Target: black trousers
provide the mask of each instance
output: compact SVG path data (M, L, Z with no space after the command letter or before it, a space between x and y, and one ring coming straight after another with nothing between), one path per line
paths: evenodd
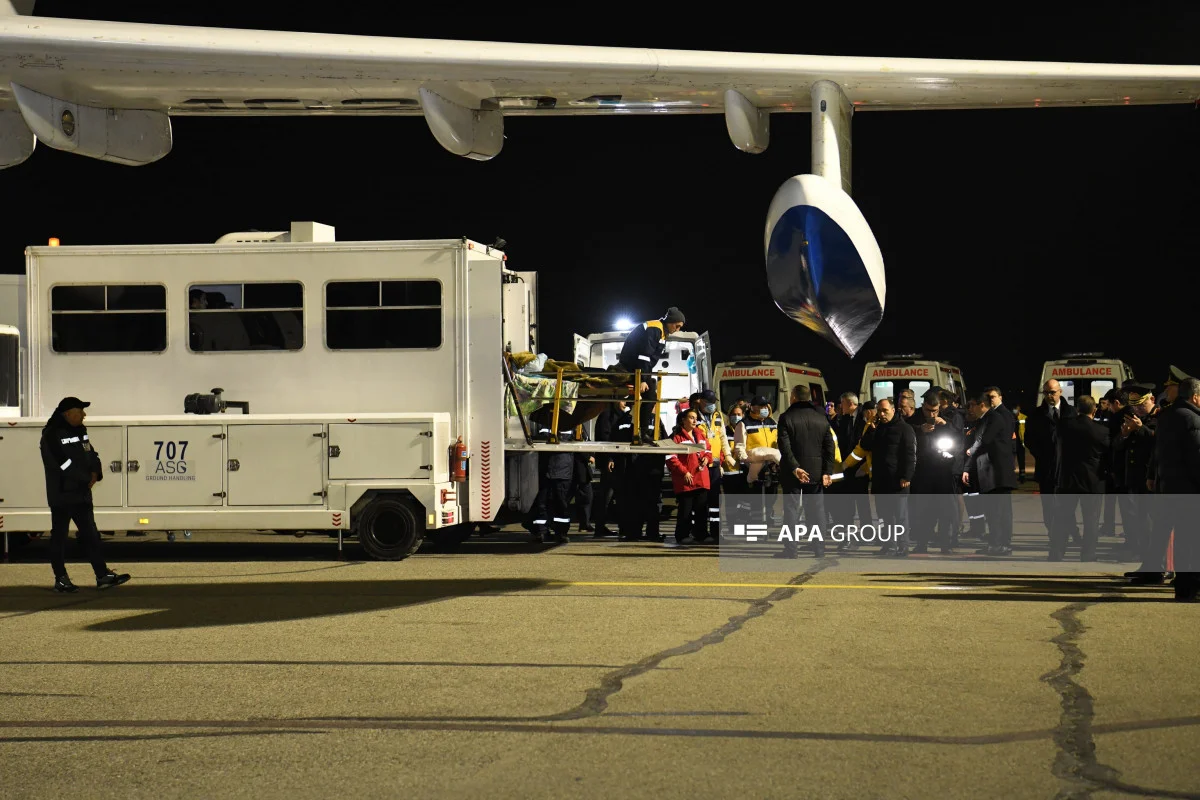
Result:
M595 526L599 529L605 529L611 505L616 507L619 519L622 490L626 467L625 457L618 455L612 459L614 466L611 472L607 468L607 462L602 454L599 461L600 471L600 478L598 496L594 500L593 506Z
M655 428L658 422L654 415L654 409L656 402L656 394L657 380L643 372L642 381L646 383L648 387L647 391L642 394L639 423L641 428L641 437L643 441L653 439ZM635 392L639 388L635 386Z
M809 485L789 485L784 488L784 523L794 529L800 521L802 513L807 532L813 534L814 528L819 526L823 538L811 540L817 557L823 557L826 543L831 541L831 531L826 522L826 502L827 496L821 484ZM784 541L784 552L796 552L802 541L798 540L791 542ZM807 537L802 543L807 543Z
M1055 557L1062 557L1066 552L1069 540L1076 529L1075 514L1077 508L1081 508L1083 531L1081 550L1081 561L1095 561L1099 531L1099 520L1103 499L1103 494L1086 494L1064 493L1056 496L1059 502L1055 514L1055 528L1050 535L1050 556Z
M52 523L50 550L50 561L56 578L67 576L65 558L70 522L74 521L78 530L78 539L83 546L97 579L107 573L108 569L101 552L101 541L94 519L93 507L91 503L81 503L61 506L50 506Z
M875 493L876 509L883 525L892 527L878 531L881 537L886 535L891 538L881 540L884 548L908 548L911 543L909 512L909 489L905 488L890 493Z
M530 510L532 533L536 536L546 535L551 528L558 537L565 537L570 526L569 506L571 479L553 479L542 477L539 483L539 491Z
M706 518L708 535L714 539L719 541L721 523L720 514L720 500L722 485L722 477L720 465L713 465L708 468L710 487L707 493L707 511ZM694 533L699 533L705 529L700 528Z
M661 492L661 484L665 460L665 456L637 455L626 470L621 496L619 533L622 539L635 539L641 537L644 524L646 539L658 539L660 518L658 509Z
M572 486L570 494L578 514L578 522L581 529L589 524L591 519L594 493L590 470L587 463L576 460L573 470Z
M981 494L989 531L988 536L989 545L996 547L1011 547L1013 528L1013 518L1011 489L996 489L992 492ZM1043 507L1047 497L1043 496Z
M1039 489L1043 514L1043 519L1044 525L1049 533L1054 532L1054 515L1057 508L1057 501L1055 497L1057 486L1057 482L1053 480L1047 480L1043 479L1039 481Z
M1020 475L1025 477L1026 473L1026 449L1022 442L1016 441L1018 442L1014 442L1014 452Z
M914 543L927 545L932 544L942 547L950 547L953 535L957 528L957 494L947 493L943 494L923 493L911 501L910 513Z
M708 514L708 491L704 489L695 489L688 491L676 493L677 509L677 518L675 530L675 540L681 543L689 535L703 534Z

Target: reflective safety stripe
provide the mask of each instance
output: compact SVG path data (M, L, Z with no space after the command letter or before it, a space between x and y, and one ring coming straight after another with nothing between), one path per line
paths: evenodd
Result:
M854 453L850 453L851 457L860 462L864 460L864 458L859 456Z
M548 522L547 521L546 519L542 519L538 520L533 520L531 524L534 525L544 525Z
M67 459L62 465L61 463L60 469L65 471L72 463L72 459Z
M90 438L89 437L86 433L82 437L83 440L86 441Z
M738 475L742 474L742 470L736 470L732 471L724 472L723 475Z
M652 360L647 356L643 355L639 355L638 358L644 361L649 362Z
M977 492L973 493L965 493L965 496L970 496L972 497L977 496L980 494Z
M570 523L570 519L568 518L553 518L554 523Z
M844 473L837 473L830 476L832 480L838 480L844 478Z
M627 424L622 424L618 426L618 430L622 430L627 429L632 427L632 423L625 423Z
M985 515L972 515L968 517L970 518L968 519L981 519L985 518Z
M708 511L713 512L719 513L719 507L710 507Z

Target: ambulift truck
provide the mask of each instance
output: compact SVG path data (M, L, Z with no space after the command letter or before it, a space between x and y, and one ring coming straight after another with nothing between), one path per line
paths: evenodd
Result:
M528 480L506 488L506 470L528 474L539 450L636 451L639 444L534 442L525 416L506 417L506 391L516 392L506 352L531 351L537 304L536 273L509 270L503 252L467 239L337 242L331 226L293 222L290 232L229 234L214 244L27 248L27 370L21 374L21 415L0 424L0 528L8 554L8 533L49 531L50 520L38 447L41 429L61 398L72 394L92 402L85 425L106 472L93 491L96 522L101 530L256 530L336 532L340 554L345 532L355 533L371 558L399 561L416 551L428 530L461 536L475 523L495 520L502 507L523 512L530 504ZM552 418L557 431L564 385L561 371L555 380ZM640 444L663 454L688 452L688 447L667 441Z

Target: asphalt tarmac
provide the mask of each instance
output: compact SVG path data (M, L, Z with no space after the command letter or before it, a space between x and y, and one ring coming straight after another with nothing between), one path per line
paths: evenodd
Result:
M789 560L786 573L722 571L713 547L673 551L650 543L617 544L574 533L568 546L536 546L514 529L445 552L430 547L404 562L369 562L353 544L339 560L332 539L260 533L203 533L168 544L163 535L105 538L108 561L135 576L126 586L99 593L84 563L71 565L79 594L55 595L37 542L0 570L0 797L209 797L804 798L1200 798L1200 606L1173 603L1170 587L1131 587L1115 577L1125 566L1103 562L1087 573L1040 568L946 568L937 556L904 561L904 571L880 571L868 556ZM1018 549L1034 550L1040 537L1018 531Z

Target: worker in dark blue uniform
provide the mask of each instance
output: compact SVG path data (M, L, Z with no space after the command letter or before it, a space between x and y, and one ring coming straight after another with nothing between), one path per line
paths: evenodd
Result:
M94 519L91 489L102 477L101 461L91 442L83 421L88 403L73 397L65 397L59 404L42 431L40 449L45 473L48 503L51 514L50 558L55 577L54 591L74 593L79 590L70 580L65 565L66 546L70 522L74 521L78 531L77 535L91 563L100 590L126 583L131 575L115 573L108 568L102 556L100 538Z
M665 354L667 337L681 330L685 322L684 314L676 307L670 307L661 319L647 321L630 331L624 342L617 361L617 369L631 374L640 369L642 374L640 386L635 387L635 393L640 393L643 401L639 412L641 431L635 433L635 441L653 438L655 425L654 408L657 391L657 382L653 375L653 370L662 360Z
M574 472L575 454L571 452L553 452L541 451L539 455L538 492L530 509L527 526L535 543L567 543L570 520L569 506ZM559 433L559 442L569 442L574 440L574 433L568 430ZM540 428L537 437L549 439L550 428Z

